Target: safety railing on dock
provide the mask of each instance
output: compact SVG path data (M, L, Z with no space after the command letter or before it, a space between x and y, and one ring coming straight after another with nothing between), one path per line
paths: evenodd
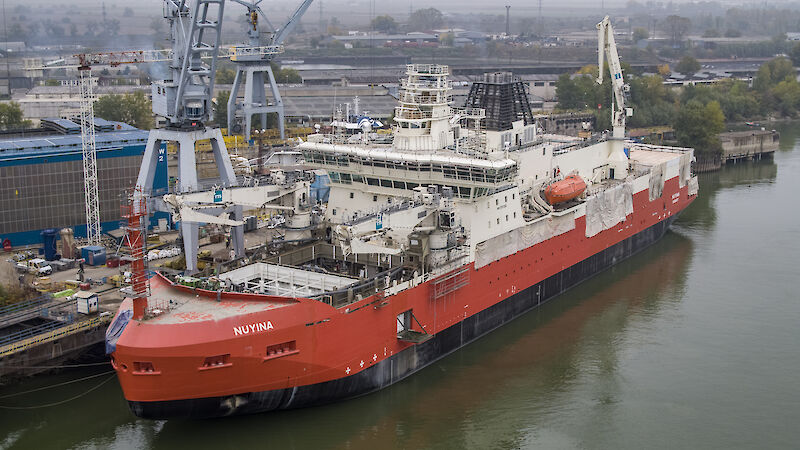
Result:
M0 317L7 314L11 314L25 309L39 307L44 305L53 300L53 297L49 295L44 295L27 301L25 301L11 304L0 307Z
M71 334L91 329L109 323L112 317L110 316L104 316L67 324L57 322L10 335L0 339L0 357L15 353L43 343L53 341Z

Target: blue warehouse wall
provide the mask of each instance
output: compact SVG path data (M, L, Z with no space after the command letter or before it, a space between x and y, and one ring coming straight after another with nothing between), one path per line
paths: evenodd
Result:
M63 224L63 216L61 221L53 219L53 223L47 223L51 210L53 215L63 214L63 210L67 207L40 195L37 205L28 205L20 200L14 200L15 196L33 190L45 192L57 199L59 192L59 183L47 179L50 173L59 174L61 165L52 163L66 163L73 164L82 160L81 147L73 145L55 145L60 141L57 137L43 142L40 146L20 148L12 146L14 141L2 142L0 146L0 171L23 173L15 181L7 180L0 190L6 197L1 214L8 217L35 213L39 215L34 227L24 228L25 222L16 221L14 227L7 226L9 222L0 222L0 244L8 238L13 246L37 244L42 242L41 233L43 229L62 226L73 227L76 237L86 237L85 217L81 223ZM105 160L114 158L143 156L147 133L139 131L127 141L122 133L105 133L107 138L123 136L120 140L106 143L107 147L97 149L98 160ZM118 196L122 199L123 189L117 194L117 186L124 185L131 179L135 180L135 169L129 157L125 170L113 163L103 165L110 168L107 173L98 175L117 182L108 184L105 210L109 212L108 203ZM153 188L154 193L166 193L168 186L168 172L166 146L161 146ZM120 220L106 220L101 223L102 232L106 232L120 228ZM70 191L83 190L82 176L70 179ZM169 213L157 212L151 216L151 223L155 226L160 218L169 218ZM75 218L84 217L83 209L73 203L70 210ZM65 184L61 191L67 191ZM17 187L14 183L25 186Z

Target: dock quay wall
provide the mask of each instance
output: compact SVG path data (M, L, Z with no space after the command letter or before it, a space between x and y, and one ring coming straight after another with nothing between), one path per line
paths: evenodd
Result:
M49 370L53 366L57 366L69 360L78 356L92 346L104 342L106 330L110 317L96 317L91 319L73 323L42 334L28 338L3 346L0 350L0 383L5 383L15 378L31 375Z

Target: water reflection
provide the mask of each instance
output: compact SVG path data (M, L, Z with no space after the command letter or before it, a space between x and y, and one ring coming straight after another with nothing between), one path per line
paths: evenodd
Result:
M779 168L772 158L767 158L759 161L743 162L736 164L729 164L717 171L698 174L700 190L697 200L681 214L679 222L682 226L710 231L716 223L717 216L716 203L717 194L722 190L739 187L751 187L763 184L770 184L775 182Z

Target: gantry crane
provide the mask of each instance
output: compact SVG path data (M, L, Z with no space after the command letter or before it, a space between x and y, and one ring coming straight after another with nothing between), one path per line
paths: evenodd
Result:
M625 136L625 130L626 116L633 116L633 108L625 108L625 94L629 91L629 86L625 84L614 36L614 31L608 16L605 16L603 20L597 24L598 36L598 71L597 84L603 84L604 61L607 57L611 81L613 97L612 102L612 126L613 128L612 137L616 139L623 139Z
M80 70L83 82L81 92L86 118L83 122L85 172L87 183L87 219L92 236L99 236L99 202L89 199L97 197L96 154L93 143L92 95L90 76L92 66L161 62L169 62L169 77L152 83L153 113L167 119L167 127L150 131L136 185L136 195L146 197L151 195L158 159L163 156L161 148L163 142L176 142L178 150L178 193L186 193L199 190L195 153L195 143L206 140L210 142L222 187L232 187L238 184L220 129L206 126L212 115L211 101L213 95L217 58L228 57L235 61L253 59L268 61L282 50L282 42L311 3L306 0L282 29L273 35L268 46L239 46L223 49L220 45L225 0L163 0L163 16L169 23L172 48L168 50L128 51L76 55L78 64L49 65L40 69L76 67ZM183 223L181 229L188 273L196 272L199 227L197 223ZM238 257L244 254L243 226L234 226L231 231L231 245ZM232 214L232 220L240 222L242 217L242 205L233 205L225 210Z
M126 64L154 63L172 61L173 49L163 49L161 50L137 50L75 54L72 58L55 61L40 67L32 67L27 70L48 70L69 68L78 70L79 76L80 117L85 201L87 230L86 234L88 245L99 245L101 232L97 164L94 121L94 105L95 96L93 92L95 79L92 75L92 67L107 66L115 67ZM220 47L219 57L233 59L242 55L266 55L280 53L282 46L256 46L250 47L236 46ZM200 55L201 60L213 57L207 52L211 49L205 49Z
M253 115L257 114L261 120L262 128L266 128L267 113L277 113L280 138L285 139L284 105L270 64L276 54L280 53L284 41L314 0L303 0L282 28L275 30L259 6L262 0L231 0L247 7L247 36L251 47L261 47L261 32L259 28L259 12L270 29L268 46L280 49L279 53L243 54L230 58L237 65L237 69L227 106L228 129L236 133L244 132L246 138L250 137ZM267 101L265 85L268 80L273 100L271 106ZM242 103L238 102L239 91L244 80L244 97ZM235 122L237 113L241 109L243 125Z

